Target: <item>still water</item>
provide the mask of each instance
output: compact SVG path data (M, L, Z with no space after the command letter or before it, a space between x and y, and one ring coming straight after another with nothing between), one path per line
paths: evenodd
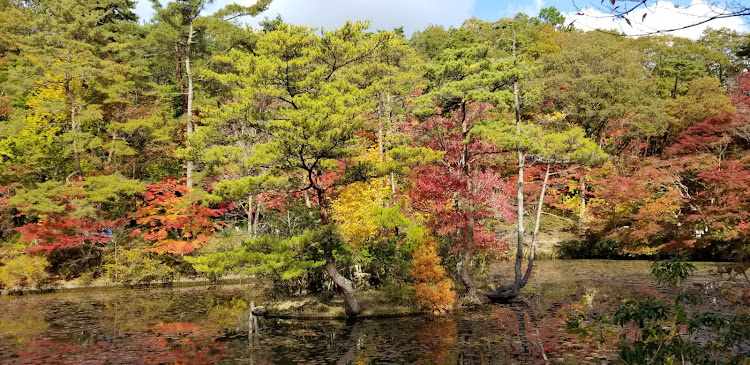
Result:
M380 363L449 364L488 364L545 363L544 356L551 363L612 363L617 357L612 346L577 341L574 336L565 333L565 317L578 310L601 311L614 309L625 297L665 296L670 294L667 288L656 286L648 276L649 263L633 261L542 261L521 301L503 305L487 305L474 309L464 309L440 318L416 317L356 321L295 321L252 318L249 309L250 303L262 304L259 287L251 285L160 289L85 291L0 298L0 363L39 364L133 364L194 363L285 364L298 363L321 364L375 364ZM709 265L699 265L699 272L688 285L721 280L707 273ZM492 276L509 272L510 266L501 265L493 268Z

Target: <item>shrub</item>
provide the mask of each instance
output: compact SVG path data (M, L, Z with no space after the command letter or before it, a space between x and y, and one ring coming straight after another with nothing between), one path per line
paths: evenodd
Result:
M670 364L679 363L702 364L737 364L746 363L747 349L750 344L750 315L741 310L731 315L722 313L708 311L710 307L700 302L699 293L690 293L680 286L696 269L693 265L678 258L656 262L652 265L652 274L659 283L666 284L679 289L679 293L670 301L650 297L645 300L627 300L612 314L596 314L593 319L587 319L585 315L567 322L567 333L578 334L580 341L597 334L594 329L612 325L620 327L620 359L627 364Z
M154 282L159 282L163 284L169 284L174 281L177 273L174 269L162 261L160 257L156 254L144 251L140 249L131 249L121 251L117 254L109 258L110 262L105 265L106 274L112 281L121 282L127 285L148 285Z
M81 274L78 278L78 282L83 286L90 286L93 282L95 277L95 273L91 271L89 271Z
M381 304L391 305L408 306L413 304L415 300L415 292L414 287L409 284L391 284L380 287L378 291L380 295L380 300Z
M566 259L608 259L617 258L622 256L619 245L615 241L604 239L590 239L582 241L574 240L567 240L559 244L556 248L556 254L560 257Z
M696 268L694 265L683 260L685 258L675 257L667 260L659 261L655 261L652 265L652 269L651 274L659 284L664 284L676 287L680 287L681 283L687 278L692 275Z
M12 289L10 290L32 287L37 287L47 282L49 275L46 271L49 264L45 257L25 254L21 254L5 262L4 266L0 267L0 284L6 289Z

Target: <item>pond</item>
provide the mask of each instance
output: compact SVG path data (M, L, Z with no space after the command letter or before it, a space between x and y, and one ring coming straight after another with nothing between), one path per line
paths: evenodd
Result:
M356 321L296 321L251 318L249 308L251 304L262 304L259 287L251 285L154 289L84 291L0 298L0 363L43 364L158 363L322 364L401 363L430 364L456 363L469 364L544 363L545 355L551 363L612 363L617 357L613 346L577 341L575 337L565 333L565 316L587 307L591 310L609 310L628 297L662 296L670 294L670 289L655 285L648 275L650 263L641 261L542 261L521 300L503 305L487 305L474 309L462 309L441 318L415 317ZM726 280L708 274L710 264L698 264L699 270L687 285L700 286L710 282L719 285ZM504 274L511 271L509 262L492 267L490 275ZM715 308L727 307L720 297Z

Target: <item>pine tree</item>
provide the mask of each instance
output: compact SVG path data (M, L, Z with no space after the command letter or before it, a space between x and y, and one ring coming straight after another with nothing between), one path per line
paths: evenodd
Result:
M153 32L153 41L159 43L162 47L166 44L174 47L176 81L179 85L180 99L182 104L181 113L185 115L186 135L188 141L195 129L195 83L194 78L196 74L195 65L196 61L205 63L210 57L212 47L224 46L230 49L243 39L245 35L231 20L245 16L255 16L266 9L271 0L258 0L253 6L243 6L235 4L230 4L213 14L209 15L204 14L207 6L214 0L179 0L168 3L164 8L159 1L152 1L156 12L157 27ZM194 182L194 158L188 155L186 163L186 184L191 189ZM213 42L208 41L213 38Z
M365 113L374 106L372 99L374 91L372 78L362 71L364 66L376 61L375 55L387 46L392 34L383 32L374 34L366 33L367 23L347 23L344 27L317 35L310 28L281 24L276 30L259 35L253 54L234 50L216 60L229 63L236 69L236 74L212 74L215 78L225 84L233 84L239 86L225 108L244 116L264 138L254 145L252 157L255 164L267 167L267 173L278 174L302 181L303 190L311 190L315 197L320 220L319 244L326 261L325 268L328 275L344 293L346 313L354 317L361 312L351 281L338 272L334 257L335 241L330 211L330 200L335 189L343 180L335 178L361 150L367 147L358 134L365 128ZM263 110L258 114L248 114L252 110Z

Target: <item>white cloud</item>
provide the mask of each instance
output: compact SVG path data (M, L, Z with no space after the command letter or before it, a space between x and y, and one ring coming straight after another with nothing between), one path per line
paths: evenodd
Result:
M689 6L682 6L678 7L670 1L659 1L646 8L641 8L631 13L632 15L629 19L632 25L628 25L625 19L614 19L608 14L595 9L589 8L582 9L583 16L573 12L565 14L567 24L573 21L576 28L584 30L605 29L624 33L628 35L639 35L679 28L705 20L713 16L728 12L725 10L711 6L706 2L699 0L693 0ZM699 25L669 33L677 36L695 39L699 38L703 31L707 28L727 28L742 32L748 32L748 27L739 16L730 18L716 19ZM645 18L641 17L646 14Z
M406 35L410 36L414 31L421 29L431 24L437 24L446 26L460 26L464 20L472 16L475 0L274 0L267 11L258 18L268 17L273 18L279 13L284 21L289 23L331 29L339 27L349 20L370 20L372 28L389 30L395 27L404 26ZM258 19L249 19L249 24L257 26ZM255 0L244 0L245 4L252 4Z

